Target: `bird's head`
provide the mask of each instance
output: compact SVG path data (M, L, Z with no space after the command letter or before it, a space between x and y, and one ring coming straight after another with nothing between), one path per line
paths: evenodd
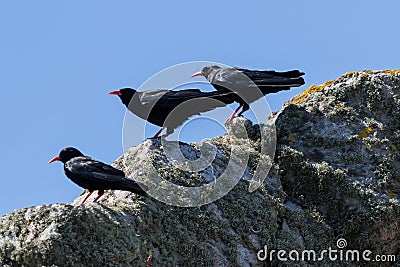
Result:
M60 161L64 163L65 163L71 159L76 157L83 156L83 154L77 149L72 147L68 147L61 150L58 156L55 157L48 162L49 164L55 161Z
M134 96L136 92L137 91L131 88L124 88L114 91L108 93L111 95L116 95L120 98L124 105L128 106L133 96Z
M221 67L214 65L213 66L209 66L203 67L201 71L197 72L190 76L193 77L191 78L198 76L203 76L208 79L209 76L213 73L214 73L220 69L221 69Z

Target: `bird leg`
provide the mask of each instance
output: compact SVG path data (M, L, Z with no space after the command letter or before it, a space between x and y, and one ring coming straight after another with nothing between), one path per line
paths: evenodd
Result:
M85 198L81 204L84 204L85 202L94 191L95 190L89 190L89 192L87 196Z
M230 117L228 117L225 123L227 123L231 121L236 117L237 117L236 113L240 110L239 109L243 107L243 104L240 104L238 108L234 111Z
M156 138L158 138L160 134L166 127L167 126L163 126L151 139Z
M250 108L248 104L247 103L242 105L243 107L240 113L237 114L238 117L242 115L245 111L249 110L249 108Z
M104 196L102 195L106 192L103 190L98 190L98 195L93 202L97 202L98 199L102 196Z

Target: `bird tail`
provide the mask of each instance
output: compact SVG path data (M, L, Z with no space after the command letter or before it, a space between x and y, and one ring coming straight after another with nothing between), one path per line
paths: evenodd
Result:
M146 191L144 191L148 189L147 188L145 185L141 184L140 185L136 182L131 179L127 178L124 178L123 184L124 188L124 190L126 190L143 196L147 195Z
M273 86L277 87L282 86L287 86L294 87L303 85L305 83L303 78L301 76L305 74L297 70L292 70L284 72L279 72L270 70L262 71L256 71L258 70L251 71L243 69L240 69L240 71L256 84L258 87L263 86Z
M281 72L276 71L272 70L250 70L239 68L236 69L240 71L244 74L248 76L253 79L253 78L262 77L269 77L274 76L286 78L297 78L303 76L305 73L298 70L293 70Z
M299 70L292 70L283 72L271 71L259 71L261 72L265 72L273 75L276 76L288 78L297 78L305 74L304 72L300 72Z
M293 87L297 87L305 84L304 78L300 77L296 78L276 77L272 77L274 78L268 77L270 78L259 78L253 79L254 84L258 86L259 87L265 86L278 87L288 87L286 86Z

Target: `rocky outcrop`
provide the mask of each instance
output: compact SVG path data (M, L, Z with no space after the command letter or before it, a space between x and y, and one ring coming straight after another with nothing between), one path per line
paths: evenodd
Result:
M400 71L365 71L346 74L321 86L312 86L290 101L277 113L273 114L266 125L254 125L240 117L228 125L228 134L199 143L189 144L148 140L126 152L114 164L130 177L148 183L153 196L166 195L165 199L137 196L129 192L113 191L107 192L100 202L80 206L81 196L71 204L56 204L21 209L0 218L0 261L3 266L205 266L311 265L356 266L364 261L331 261L327 255L319 262L321 250L333 249L371 251L370 259L377 255L395 255L399 263L400 239L400 152ZM270 250L300 251L314 250L318 253L316 260L282 262L274 253L272 260L259 261L256 254L266 246ZM226 195L210 203L197 207L188 207L191 197L197 197L201 200L211 197L221 175L235 176L239 171L242 177L237 183L228 180L225 185L233 188ZM193 161L212 151L213 159L209 166L193 172L184 162L174 162L165 153L169 146L179 147L184 157ZM277 145L274 160L261 153L260 130L269 130L271 122L275 122ZM261 159L262 164L272 164L268 176L255 191L249 193L249 186L253 182ZM187 187L211 185L200 192L193 191L167 195L170 183ZM163 202L178 201L181 207L168 205ZM396 262L380 262L380 265L394 265ZM153 175L163 179L157 185ZM338 246L338 239L348 244ZM247 156L244 162L240 153Z

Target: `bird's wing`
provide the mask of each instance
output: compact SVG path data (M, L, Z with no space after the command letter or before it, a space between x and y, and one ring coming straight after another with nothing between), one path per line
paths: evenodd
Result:
M256 85L249 77L239 70L232 68L223 68L218 71L209 81L215 88L216 90L225 91L235 91L242 90L249 87L255 87Z
M237 70L241 72L254 82L258 86L299 86L304 84L304 80L301 76L305 74L298 70L294 70L283 72L279 72L271 70L265 70L263 71L257 70L239 69Z
M216 103L217 102L212 100L217 100L222 102L226 104L232 103L234 101L229 102L231 94L228 92L203 92L198 89L184 89L186 90L174 91L170 91L164 95L162 100L158 104L162 106L164 105L169 106L176 106L185 102L189 101L194 106L190 107L194 110L203 110L207 111L213 107L203 104L209 103L211 101ZM221 102L218 106L222 106Z
M154 104L156 109L160 108L164 110L167 110L191 99L200 98L198 97L203 97L205 93L200 91L199 89L186 89L177 91L167 90L157 90L145 91L140 98L141 102L145 104Z
M221 107L234 102L235 96L229 92L220 92L216 91L212 92L202 92L198 89L185 89L177 91L167 90L155 90L142 92L140 101L145 104L140 107L134 106L132 112L159 126L166 124L170 130L178 126L190 117L194 115L198 115L203 112L209 111L217 107Z
M166 89L159 89L157 90L152 90L141 92L137 92L140 94L139 98L140 102L144 105L148 104L152 104L157 101L164 95L170 91Z
M245 75L240 71L234 68L223 68L218 71L214 77L213 81L210 82L213 83L223 83L221 84L228 83L236 83L244 79L248 80L247 76L243 76Z
M300 77L306 73L301 72L298 70L293 70L282 72L280 72L272 70L261 70L263 71L257 70L250 70L242 68L235 68L240 71L247 76L252 79L260 78L266 75L269 75L277 77L293 78L297 78Z
M285 72L267 71L262 71L242 69L230 68L226 68L220 70L214 77L211 83L221 85L232 90L239 89L243 89L244 87L267 86L299 86L304 84L304 79L300 77L303 73L297 70ZM232 88L228 87L232 85Z
M171 100L182 100L194 98L201 96L205 93L203 92L198 89L184 89L182 90L176 91L170 90L165 96L166 99Z
M74 174L82 176L89 180L98 181L100 180L110 182L121 182L121 178L124 178L125 176L124 172L113 167L96 160L92 159L88 157L77 157L72 159L66 163L66 168Z
M178 126L190 117L194 115L200 115L200 113L206 112L214 109L218 107L222 107L234 102L237 96L233 93L229 92L220 92L216 91L212 92L191 91L193 92L185 91L176 91L173 93L165 96L164 101L160 101L157 105L161 110L168 110L169 115L167 119L164 124L174 128Z
M204 93L197 89L187 89L178 91L174 91L165 89L159 89L157 90L153 90L141 92L140 101L144 106L155 105L155 104L159 107L171 106L175 106L190 99L198 97Z
M142 195L146 195L146 192L141 188L145 185L139 186L138 183L130 179L126 178L124 173L120 170L116 169L111 166L90 158L86 157L76 157L65 163L65 168L71 173L73 178L70 177L74 182L81 186L89 189L106 190L110 189L115 190L127 190L134 193Z

